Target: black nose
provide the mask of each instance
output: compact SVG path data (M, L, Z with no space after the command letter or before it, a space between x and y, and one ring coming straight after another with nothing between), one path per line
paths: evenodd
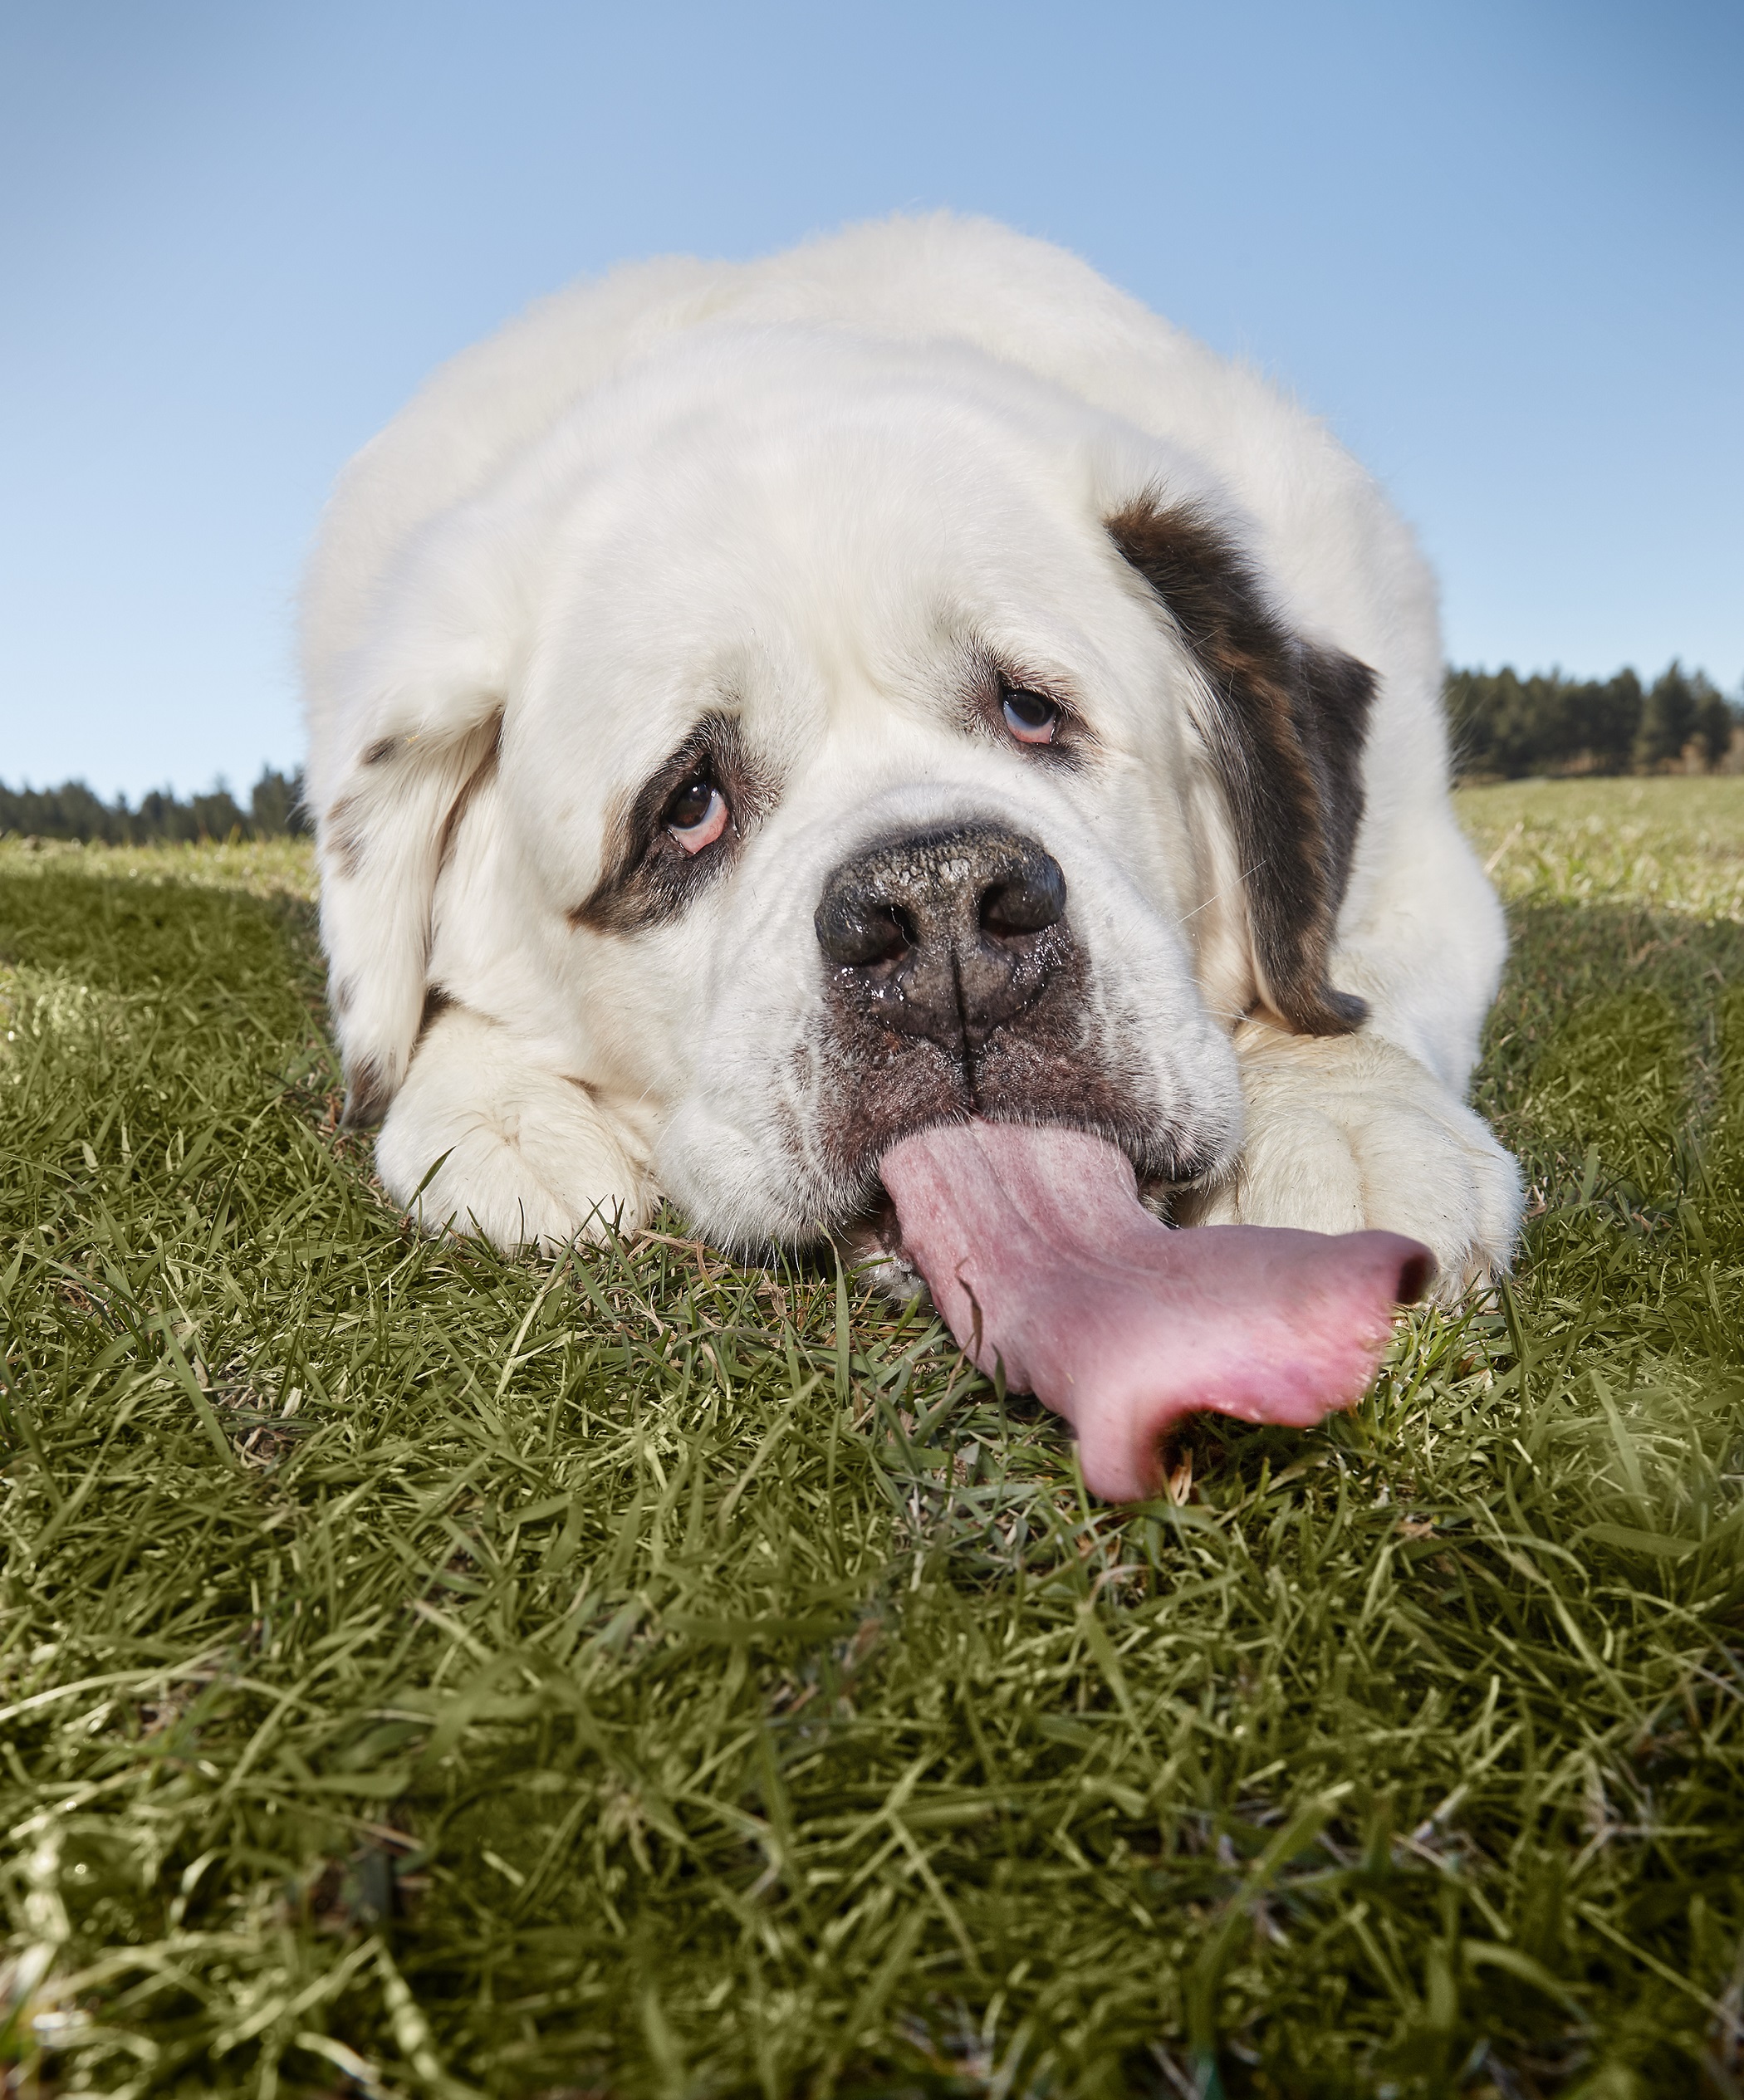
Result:
M875 1005L889 1026L953 1048L974 1049L1033 1000L1066 952L1066 882L1059 865L1038 842L994 824L975 823L914 832L877 842L837 869L825 884L814 923L826 960Z

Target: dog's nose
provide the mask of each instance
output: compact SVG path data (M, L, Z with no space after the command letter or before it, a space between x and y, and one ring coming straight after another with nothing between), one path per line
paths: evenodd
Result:
M910 833L877 842L837 869L828 880L815 918L817 937L827 961L862 990L891 1026L953 1049L973 1049L1034 1000L1066 950L1066 882L1058 864L1035 840L991 823L973 823Z

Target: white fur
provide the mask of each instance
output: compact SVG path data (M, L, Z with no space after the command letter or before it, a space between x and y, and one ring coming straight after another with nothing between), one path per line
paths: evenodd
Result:
M1366 1221L1413 1231L1437 1253L1448 1290L1506 1263L1520 1211L1515 1167L1462 1100L1504 952L1501 913L1450 810L1433 585L1405 526L1326 431L1246 370L1222 362L1056 250L986 223L941 216L874 224L751 266L657 262L561 293L446 368L345 473L311 570L304 624L310 756L336 1021L347 1066L390 1103L378 1154L387 1187L425 1216L512 1244L639 1223L664 1192L723 1239L798 1238L835 1224L855 1197L817 1158L819 958L811 918L830 868L894 818L987 815L1038 835L1066 871L1075 936L1090 963L1094 1028L1143 1098L1232 1159L1204 1214L1339 1230ZM1372 1021L1355 1038L1310 1040L1241 1023L1256 987L1228 816L1195 721L1198 677L1182 644L1110 548L1101 520L1152 489L1209 509L1245 550L1283 616L1372 667L1379 683L1363 766L1366 800L1330 979L1369 1000ZM675 921L631 936L577 929L566 915L594 888L619 812L705 710L727 706L779 781L779 797L732 869ZM968 736L948 705L949 666L987 647L1071 696L1100 744L1097 763L1068 773ZM458 1002L419 1034L429 985Z

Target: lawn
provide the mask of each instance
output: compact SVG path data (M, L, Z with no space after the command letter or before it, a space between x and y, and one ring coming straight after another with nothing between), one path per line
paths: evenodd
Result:
M830 1265L740 1270L666 1221L632 1245L545 1262L414 1239L371 1191L366 1146L339 1133L301 849L0 849L0 1259L7 1337L0 1410L0 1884L11 1939L0 1985L0 2085L8 2094L801 2095L1738 2095L1744 2070L1744 781L1526 784L1467 792L1463 815L1509 900L1517 942L1477 1094L1530 1165L1532 1216L1516 1281L1497 1309L1411 1323L1364 1406L1309 1436L1200 1420L1161 1500L1128 1512L1087 1503L1056 1422L972 1376L923 1312L899 1319Z

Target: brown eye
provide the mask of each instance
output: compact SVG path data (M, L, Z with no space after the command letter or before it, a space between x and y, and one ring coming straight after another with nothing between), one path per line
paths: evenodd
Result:
M1002 695L1002 713L1007 728L1018 741L1030 744L1046 744L1053 742L1061 714L1060 705L1041 693L1022 688L1007 688Z
M683 783L666 805L663 820L669 833L684 851L693 854L715 842L726 830L729 814L726 797L706 773Z

